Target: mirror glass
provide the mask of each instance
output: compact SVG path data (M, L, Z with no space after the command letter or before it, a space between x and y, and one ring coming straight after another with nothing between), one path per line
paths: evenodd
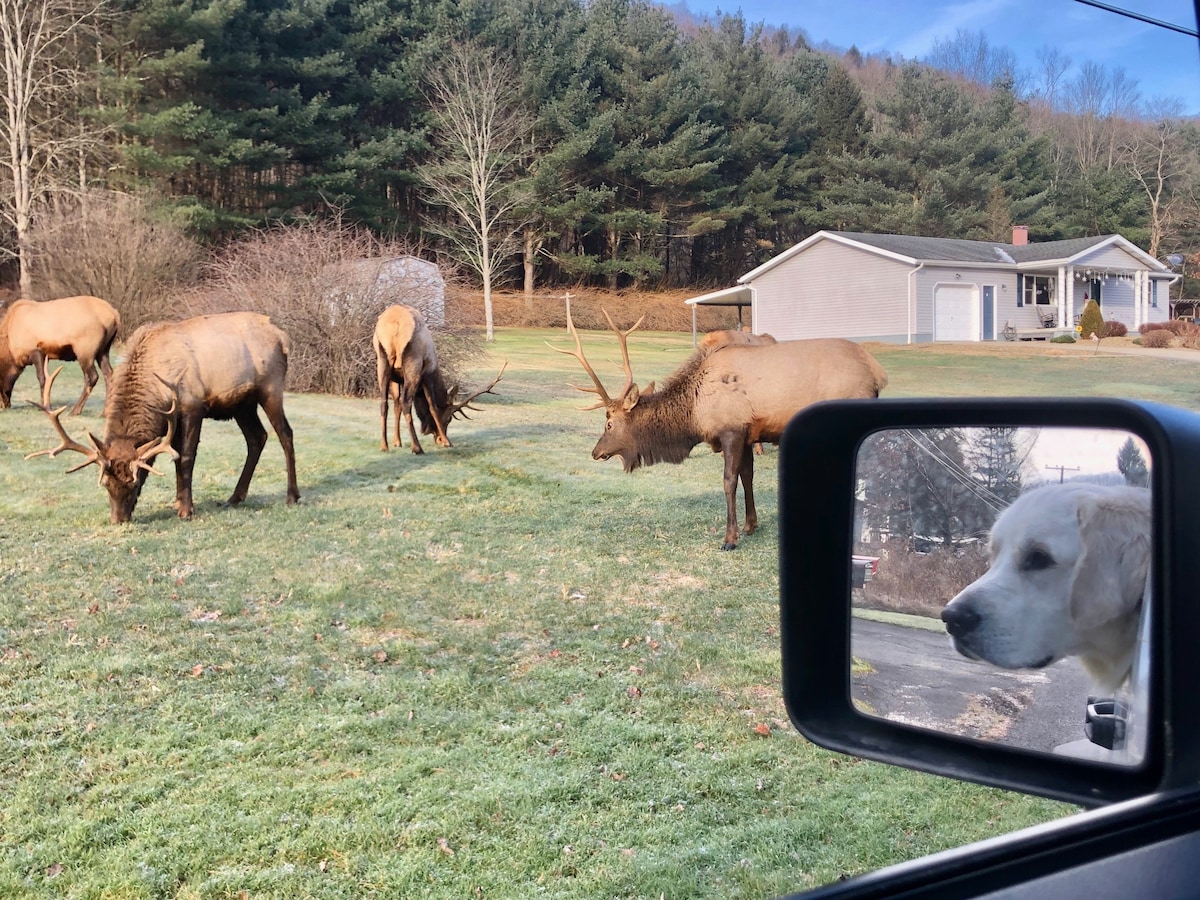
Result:
M1116 765L1137 765L1145 751L1145 728L1137 728L1147 699L1148 640L1151 520L1150 459L1146 444L1134 434L1111 429L978 427L885 430L869 436L858 450L852 569L851 695L860 713L950 734L1041 752L1067 754Z

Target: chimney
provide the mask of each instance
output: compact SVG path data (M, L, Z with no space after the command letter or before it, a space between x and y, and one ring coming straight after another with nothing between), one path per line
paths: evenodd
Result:
M1012 229L1012 240L1011 242L1013 246L1024 246L1028 244L1028 225L1014 225Z

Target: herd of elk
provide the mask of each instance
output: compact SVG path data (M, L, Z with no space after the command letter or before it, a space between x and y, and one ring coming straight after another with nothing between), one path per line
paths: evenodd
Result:
M170 455L176 465L176 508L181 519L193 515L192 476L204 418L236 420L246 441L246 459L229 505L242 503L269 435L257 415L261 405L279 439L287 466L287 504L299 501L292 431L283 407L288 363L288 337L263 314L236 312L140 326L127 341L125 359L113 370L107 357L119 326L118 312L98 297L74 297L42 303L15 301L0 319L0 405L10 406L13 384L25 366L36 364L42 391L38 407L48 416L61 441L58 446L28 454L27 458L73 450L85 458L68 473L96 464L109 499L112 522L130 521L142 487L158 455ZM802 408L821 400L877 397L888 379L876 360L855 342L835 338L777 342L773 337L734 330L709 333L692 356L657 389L652 382L641 391L634 381L627 340L643 320L623 331L603 312L621 350L626 384L611 397L584 354L580 335L568 315L575 350L554 349L577 358L595 386L577 388L599 396L607 424L591 455L597 461L619 456L626 472L660 462L680 463L702 442L723 455L727 521L722 549L734 550L739 538L736 493L740 481L745 499L744 534L753 534L758 523L753 494L753 445L778 442L788 421ZM395 403L394 445L401 446L400 419L405 418L414 454L423 453L412 417L414 405L423 434L434 434L437 445L450 447L447 427L481 395L494 392L507 363L487 386L459 401L460 386L445 385L432 333L418 309L397 303L380 314L373 335L380 400L381 449L388 450L388 398ZM97 361L106 378L103 438L88 432L89 447L71 438L60 420L67 407L51 409L51 391L61 366L50 376L47 359L78 360L84 373L84 390L72 411L79 414L97 380Z
M99 479L109 495L111 522L129 522L148 473L162 474L152 467L156 456L167 453L176 463L176 509L184 520L193 514L192 477L203 419L235 419L245 437L247 456L229 505L242 503L268 435L258 416L257 407L262 406L283 447L287 471L287 504L299 501L292 431L283 411L284 390L288 361L288 336L261 314L236 312L142 326L128 340L125 358L115 369L109 383L104 410L106 422L102 439L89 432L90 448L70 438L59 418L66 407L53 411L49 405L50 387L61 366L47 382L40 407L50 418L62 441L58 447L29 454L54 456L66 449L81 453L86 459L67 471L72 473L95 463L100 469Z
M457 400L459 385L447 388L441 372L433 337L420 311L407 305L398 304L388 307L379 317L372 338L377 360L377 375L380 394L381 450L388 451L388 413L389 395L393 401L395 415L394 446L401 447L400 419L404 417L409 431L411 448L414 455L423 453L413 422L413 408L415 404L422 434L436 434L435 444L446 447L452 446L447 431L453 416L460 414L465 418L469 404L483 394L490 393L503 375L507 362L490 384L461 401Z
M660 462L681 463L700 442L724 454L724 491L728 510L722 550L735 549L739 535L736 504L737 485L740 478L745 498L745 534L750 535L758 527L753 495L753 444L762 441L777 443L788 421L804 406L827 399L875 398L887 384L886 372L861 346L849 340L833 338L752 344L719 343L697 351L657 389L641 392L634 382L627 341L630 334L640 326L642 318L626 331L619 329L604 311L609 327L616 333L623 359L625 385L611 397L584 355L580 336L569 318L568 327L575 340L575 351L552 348L577 358L595 386L577 389L599 395L601 401L588 409L605 408L606 426L591 455L599 461L619 456L626 472Z
M108 354L120 327L120 316L109 303L97 297L77 296L41 302L17 300L10 304L0 318L0 407L9 408L15 383L26 366L34 365L41 390L45 391L48 360L78 361L84 376L83 390L71 413L76 415L80 413L99 378L96 369L97 362L108 385L112 372Z

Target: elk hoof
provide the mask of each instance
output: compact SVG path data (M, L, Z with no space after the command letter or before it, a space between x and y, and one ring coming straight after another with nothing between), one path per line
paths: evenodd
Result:
M737 548L737 542L725 541L722 546L722 551L731 551Z

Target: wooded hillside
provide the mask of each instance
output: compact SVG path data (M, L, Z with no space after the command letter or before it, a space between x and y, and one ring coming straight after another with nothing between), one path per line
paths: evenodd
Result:
M1063 84L1064 61L1048 54L1037 76L1013 73L1005 53L964 32L938 47L928 62L815 50L801 35L749 25L738 15L703 23L644 0L371 0L242 0L101 0L0 0L0 29L28 37L35 53L2 71L11 116L0 127L4 252L53 267L54 240L99 190L135 194L152 221L211 247L256 226L339 211L346 221L481 270L490 258L497 287L582 285L653 288L720 286L821 228L1006 240L1014 223L1027 224L1033 241L1120 232L1159 258L1200 249L1200 129L1170 104L1142 98L1124 74L1085 64L1077 78ZM508 130L485 150L494 180L473 186L455 116L501 124ZM467 185L464 214L442 188ZM28 29L40 10L52 25L37 40ZM493 109L478 109L481 83ZM471 215L488 227L472 235Z

